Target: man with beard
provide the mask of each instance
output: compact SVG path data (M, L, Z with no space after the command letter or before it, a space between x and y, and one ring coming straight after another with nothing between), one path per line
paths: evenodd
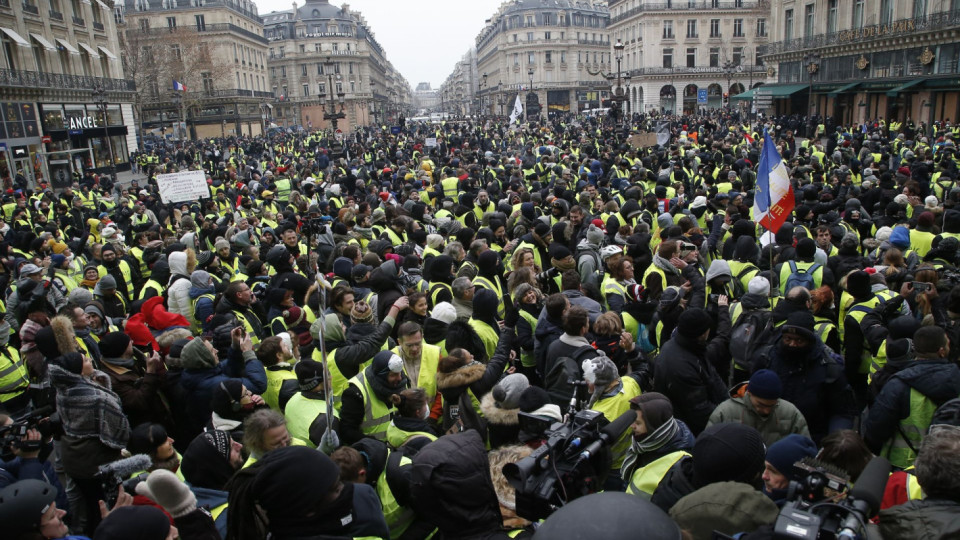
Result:
M482 221L484 214L490 212L494 212L496 207L494 203L489 198L487 191L482 190L478 192L475 202L474 200L474 210L478 223Z
M815 323L813 315L808 311L795 311L789 315L781 329L781 334L772 345L757 350L753 360L754 371L766 368L776 372L782 383L781 398L794 404L807 421L811 437L817 442L830 432L851 427L857 411L854 395L844 373L843 360L824 345L814 331Z
M99 342L102 369L110 377L112 390L119 395L124 412L133 425L149 422L171 426L173 422L161 391L166 379L166 368L160 356L155 351L146 360L145 364L134 357L133 340L123 332L116 331L105 334Z
M410 386L410 380L404 373L404 361L392 351L381 351L375 355L371 364L357 375L350 379L347 389L343 392L341 406L341 434L344 444L352 444L364 437L370 437L384 441L394 408L389 397Z
M151 459L152 464L142 473L146 473L161 469L174 473L183 481L183 477L180 468L182 458L173 446L174 439L169 436L163 425L156 423L146 423L138 424L132 431L126 448L133 454L147 454Z
M98 266L98 272L101 278L107 275L111 276L116 280L117 286L117 291L128 304L132 299L132 294L136 288L136 284L139 280L139 275L126 260L120 259L113 244L107 243L101 248L101 259L102 263Z
M230 479L243 465L242 444L232 439L223 431L213 430L201 434L192 440L183 455L180 469L185 480L196 497L198 505L208 508L220 534L225 537L227 520L227 500L228 494L224 487Z
M270 286L287 290L293 290L295 302L302 302L311 283L304 275L296 271L294 255L286 244L272 247L266 257L267 262L275 269L276 273L271 281ZM284 234L284 238L289 236L288 232Z

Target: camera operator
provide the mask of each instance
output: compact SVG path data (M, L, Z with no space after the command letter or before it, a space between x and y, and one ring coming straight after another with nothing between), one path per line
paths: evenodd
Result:
M48 458L53 450L52 435L45 436L35 427L30 427L19 441L7 439L3 440L4 447L0 449L2 461L0 461L0 489L20 480L29 479L36 479L48 483L57 488L58 493L56 500L59 508L64 509L68 508L66 492L61 485L52 463ZM0 426L8 426L15 423L14 419L4 414L0 414ZM40 422L50 422L47 418Z

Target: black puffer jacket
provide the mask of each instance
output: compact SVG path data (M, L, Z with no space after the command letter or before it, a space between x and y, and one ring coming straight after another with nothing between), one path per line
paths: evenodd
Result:
M377 312L378 320L382 321L392 305L406 292L403 288L396 263L391 260L383 263L379 267L372 271L368 282L372 291L378 294L377 305Z
M415 511L422 515L429 516L438 528L442 538L505 540L509 538L502 529L502 518L496 493L489 470L489 465L482 440L476 431L468 431L445 436L425 446L414 459L411 468L410 485L411 503Z
M380 351L387 340L394 325L392 317L390 320L381 322L378 327L365 323L353 324L347 331L345 343L335 349L334 359L342 375L348 380L358 374L361 364L371 359L376 353Z

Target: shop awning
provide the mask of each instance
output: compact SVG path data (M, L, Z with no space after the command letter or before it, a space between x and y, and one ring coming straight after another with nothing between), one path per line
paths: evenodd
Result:
M0 27L0 31L7 35L9 38L15 42L15 44L21 47L30 48L30 44L22 37L18 33L11 29L6 27Z
M856 81L858 82L851 83L832 91L828 93L828 97L834 98L843 93L853 89L860 85L860 81Z
M919 79L915 79L902 84L892 89L887 91L886 94L889 97L897 97L899 93L905 90L915 86L924 82L926 80L920 77Z
M103 46L98 46L98 49L111 60L116 60L117 56L113 54L113 53Z
M809 86L805 84L797 84L793 85L782 85L778 86L772 85L764 85L760 88L764 89L761 95L770 96L776 99L785 98L790 96L799 91L808 90Z
M99 53L94 49L86 44L82 42L78 42L78 45L92 58L99 58Z
M74 46L64 39L60 38L55 38L57 43L71 54L74 55L78 55L81 53Z
M752 89L737 95L731 97L730 100L750 100L754 98L754 93L755 89Z
M34 33L29 33L30 37L36 41L45 49L49 51L56 51L56 47L48 41L41 35Z

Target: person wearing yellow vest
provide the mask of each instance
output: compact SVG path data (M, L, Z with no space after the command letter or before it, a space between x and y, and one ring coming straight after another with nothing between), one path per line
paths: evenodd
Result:
M295 365L294 370L298 381L299 391L292 396L286 404L284 415L287 421L288 430L293 437L306 441L310 447L315 447L322 440L322 436L326 431L328 422L333 421L331 427L334 431L339 429L338 414L336 410L328 411L324 391L323 368L322 363L307 359L303 359ZM311 437L312 432L317 437Z
M422 388L410 388L392 396L391 400L397 411L390 423L387 432L387 443L391 449L401 449L411 442L415 448L438 439L437 432L429 422L431 404Z
M671 467L685 457L689 457L695 441L693 434L683 422L674 418L672 403L661 393L647 392L630 400L630 408L635 411L637 417L629 432L632 438L619 473L626 483L626 493L648 499Z
M951 345L944 330L938 326L928 326L920 328L912 337L917 359L886 382L870 408L863 425L864 441L872 452L887 459L897 467L906 468L913 464L937 408L944 403L960 396L960 369L948 359Z
M475 291L472 316L469 320L469 324L478 335L484 346L486 359L492 358L499 339L500 330L497 318L497 303L498 299L495 291L486 288Z
M847 276L846 290L853 297L853 302L845 314L843 327L844 363L846 378L863 404L866 398L867 377L873 356L866 342L861 324L865 316L879 306L885 298L880 295L874 293L871 286L870 275L863 271L855 271Z
M583 361L581 367L590 397L586 407L602 413L611 423L630 409L630 401L641 394L641 390L636 380L630 377L620 377L616 366L611 359L601 355ZM627 450L630 445L630 431L626 430L612 446L611 451L612 462L610 474L604 485L604 491L618 491L624 488L620 472Z
M134 272L133 268L127 261L120 258L113 244L108 243L103 245L101 252L101 257L102 263L98 267L98 272L101 278L109 274L114 277L117 283L117 291L128 304L130 302L136 289L136 284L139 280L139 274Z
M9 345L10 332L3 329L8 325L0 325L0 404L7 413L15 417L26 410L30 403L30 396L28 392L30 381L28 370L17 349Z
M51 256L51 265L54 269L54 275L50 282L57 287L64 296L68 296L70 292L79 285L76 279L70 275L69 268L69 263L64 255L60 254L55 254Z
M486 441L487 435L480 419L482 414L481 398L491 391L503 376L508 363L516 357L512 351L514 328L507 326L501 333L497 347L491 359L485 364L477 361L472 353L462 348L454 348L441 360L437 375L437 387L442 396L442 414L441 429L445 432L456 426L460 426L462 430L474 428L481 431L481 435Z
M261 321L250 307L253 301L253 297L250 287L244 282L237 281L229 283L216 307L216 314L232 313L244 328L254 345L258 344L265 336Z
M392 413L396 410L391 401L391 396L410 386L410 380L404 373L404 361L392 351L380 351L375 355L371 364L351 379L341 398L340 431L344 444L353 444L366 436L385 442Z
M402 359L404 375L410 379L412 386L423 388L427 395L428 399L432 404L436 397L437 389L436 377L440 356L440 348L424 343L422 329L418 323L408 321L401 324L397 330L398 346L390 350Z
M300 389L291 362L295 360L291 351L284 340L277 336L271 336L263 340L257 350L257 357L264 366L267 378L267 389L263 392L262 397L267 405L274 410L283 412L287 402Z
M249 456L243 466L244 469L253 465L271 451L292 446L307 446L306 442L291 436L287 430L285 418L282 414L272 409L265 409L254 410L244 421L244 448L249 451Z

